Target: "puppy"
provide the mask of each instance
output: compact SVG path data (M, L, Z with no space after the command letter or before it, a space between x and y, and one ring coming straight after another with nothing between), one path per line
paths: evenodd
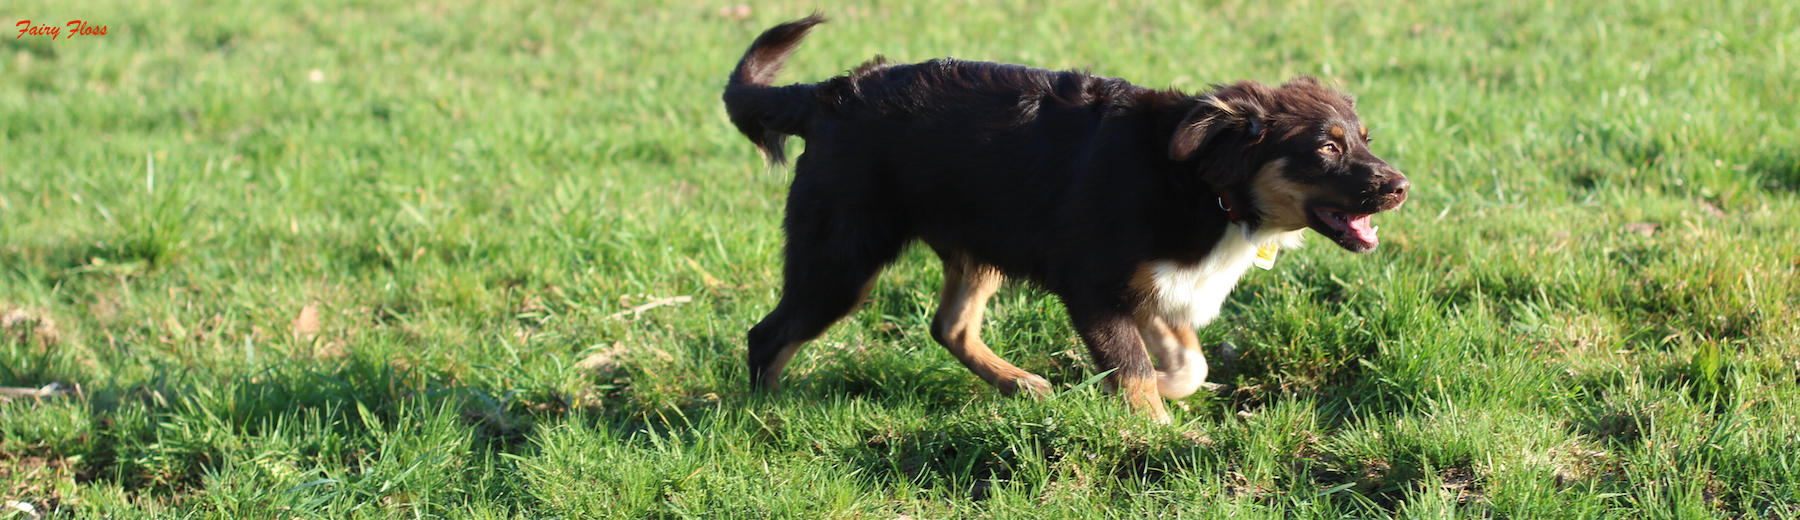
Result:
M791 135L806 138L786 203L784 286L779 304L748 333L748 369L753 386L772 391L796 350L857 307L881 270L915 239L928 244L943 261L945 282L931 334L965 366L1006 395L1050 393L1049 382L998 357L979 337L985 302L1008 276L1031 280L1059 296L1096 366L1131 408L1162 422L1170 420L1162 399L1186 397L1202 385L1208 369L1193 330L1213 320L1231 289L1250 265L1270 266L1279 248L1296 246L1304 229L1312 229L1351 252L1368 253L1379 243L1370 215L1401 206L1410 184L1405 176L1372 153L1352 99L1303 76L1277 88L1244 81L1198 95L1140 87L1116 78L944 58L916 64L890 64L880 57L822 83L770 86L784 61L822 17L817 15L771 28L755 40L730 76L723 98L731 121L774 165L785 162L784 138Z

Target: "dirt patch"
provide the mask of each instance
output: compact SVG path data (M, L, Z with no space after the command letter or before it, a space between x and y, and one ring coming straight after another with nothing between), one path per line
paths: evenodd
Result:
M35 344L45 348L60 343L62 336L56 322L45 312L19 308L13 308L0 315L0 337L9 342L20 344Z
M1458 504L1466 504L1484 500L1485 496L1481 487L1478 473L1473 468L1456 466L1445 469L1441 472L1442 490L1454 496Z
M69 504L73 497L65 497L61 491L73 489L77 470L66 458L42 453L14 453L0 450L0 486L0 503L10 507L0 510L0 516L34 510L38 516L33 516L27 513L26 518L41 518ZM14 504L25 504L25 508L18 507Z

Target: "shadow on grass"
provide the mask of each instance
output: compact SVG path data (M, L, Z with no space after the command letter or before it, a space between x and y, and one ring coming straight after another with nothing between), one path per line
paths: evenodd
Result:
M173 369L156 381L124 388L88 388L87 395L93 431L90 439L75 452L58 455L82 457L77 482L107 481L129 492L168 496L184 494L202 488L204 476L225 469L219 466L259 439L294 435L295 421L305 422L305 435L335 439L332 446L302 447L299 456L323 465L355 465L379 447L373 432L396 427L426 408L446 406L459 412L476 449L507 451L524 444L538 419L563 417L569 408L554 388L498 395L485 389L465 385L452 375L396 363L389 359L355 354L331 364L270 365L256 372L213 380L214 375Z
M1734 396L1739 390L1733 372L1740 370L1731 361L1730 345L1703 341L1686 360L1665 356L1665 361L1645 364L1640 373L1630 374L1616 371L1584 374L1570 382L1572 394L1563 398L1568 413L1564 425L1567 431L1613 446L1630 449L1639 446L1662 407L1674 404L1665 402L1669 397L1701 404L1714 416L1730 415Z
M1759 179L1763 187L1772 191L1800 192L1800 150L1789 149L1766 153L1752 159L1749 165L1749 173Z

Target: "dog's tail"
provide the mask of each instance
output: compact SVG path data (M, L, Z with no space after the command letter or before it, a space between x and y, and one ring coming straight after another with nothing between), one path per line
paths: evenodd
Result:
M822 15L816 13L809 17L779 25L767 30L753 42L730 76L723 98L731 121L763 154L770 164L785 163L784 143L787 135L802 135L806 123L813 111L815 86L798 84L782 87L769 87L785 62L813 26L827 21Z

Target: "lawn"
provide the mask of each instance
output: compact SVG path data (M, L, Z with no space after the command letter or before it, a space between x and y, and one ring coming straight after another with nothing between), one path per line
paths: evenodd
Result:
M0 388L0 517L221 518L963 518L1120 517L1345 518L1800 518L1800 3L1775 1L1360 1L850 2L821 8L831 17L794 56L780 82L824 80L878 53L902 62L949 56L1092 72L1192 92L1243 78L1275 83L1310 74L1355 95L1377 152L1415 182L1405 209L1378 217L1384 244L1372 255L1351 255L1321 239L1246 277L1214 324L1200 331L1220 389L1171 403L1174 425L1151 424L1087 382L1094 374L1057 298L1028 285L1008 286L990 303L987 343L1059 389L1045 400L1003 398L961 367L927 333L941 275L929 249L913 247L882 278L863 307L797 356L779 397L748 393L743 335L778 299L781 212L789 171L767 168L726 119L719 98L729 68L760 30L820 8L806 3L473 1L163 2L22 0L0 6L6 28L84 21L106 35L5 34L0 61Z

